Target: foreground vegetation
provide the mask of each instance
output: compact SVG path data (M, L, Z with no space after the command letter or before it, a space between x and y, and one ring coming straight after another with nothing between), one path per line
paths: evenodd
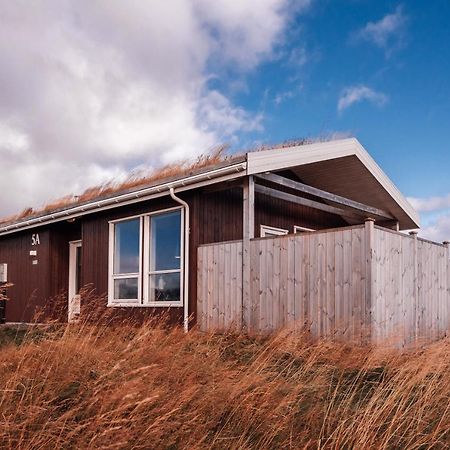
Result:
M0 448L28 449L45 448L306 448L390 448L401 449L450 448L450 341L446 340L422 350L407 354L327 342L311 343L306 338L282 333L266 339L232 335L207 335L194 331L186 335L179 329L169 329L149 322L141 326L91 325L87 323L61 327L33 328L25 333L6 329L0 331Z

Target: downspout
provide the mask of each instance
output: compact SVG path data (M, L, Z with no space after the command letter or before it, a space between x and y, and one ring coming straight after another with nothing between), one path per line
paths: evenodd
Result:
M170 195L172 199L183 206L185 211L184 218L184 226L185 230L184 241L184 255L183 259L184 263L183 278L184 278L183 282L184 284L183 289L184 311L184 319L183 323L185 332L188 332L189 328L189 313L188 302L189 298L188 294L189 284L189 240L190 230L189 226L190 220L189 212L190 212L188 203L183 200L175 195L174 187L170 187Z

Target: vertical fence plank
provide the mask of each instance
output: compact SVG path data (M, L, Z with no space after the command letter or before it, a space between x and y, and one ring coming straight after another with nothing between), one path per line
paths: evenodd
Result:
M335 255L334 259L335 269L335 324L337 337L341 339L345 329L345 316L344 293L344 249L343 232L342 231L335 233Z
M279 240L280 244L279 253L280 274L279 297L280 306L279 313L279 318L280 320L279 325L282 329L287 326L288 295L288 280L289 276L288 271L288 265L289 261L288 248L289 237L284 237Z
M325 307L326 323L325 336L334 337L335 333L335 285L336 281L335 274L336 269L335 264L335 243L336 233L326 233L326 276Z
M197 254L198 267L197 274L197 325L199 329L203 330L203 322L204 324L203 315L203 303L204 295L202 290L204 285L204 281L203 262L203 249L199 247Z

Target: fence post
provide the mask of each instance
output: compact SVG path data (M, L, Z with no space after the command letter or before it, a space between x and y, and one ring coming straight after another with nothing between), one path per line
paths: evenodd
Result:
M417 243L418 231L412 231L408 234L413 238L413 299L414 303L413 314L413 318L415 326L414 331L416 346L419 338L420 320L419 302L419 298L418 285L419 287L418 278L418 254Z
M243 284L242 295L242 331L250 331L251 297L251 269L250 264L251 260L250 249L250 241L254 236L254 201L255 197L254 182L253 176L251 175L244 178L243 185L243 228L242 269L242 280Z
M372 308L374 307L373 302L373 272L374 268L373 261L374 235L374 230L375 220L372 218L367 218L365 221L366 256L365 267L366 278L365 293L364 317L362 318L363 332L363 340L366 343L371 344L372 336Z
M447 261L449 260L450 256L450 241L443 241L443 244L446 249L447 257Z
M446 249L446 275L445 279L446 283L446 295L444 305L445 303L445 311L442 315L442 317L445 317L444 322L443 333L445 334L447 332L450 318L450 310L449 312L450 304L449 291L450 287L449 283L450 279L449 267L450 253L450 241L444 241L443 244Z

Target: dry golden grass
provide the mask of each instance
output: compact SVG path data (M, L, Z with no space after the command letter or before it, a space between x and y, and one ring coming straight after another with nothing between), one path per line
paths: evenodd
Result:
M195 330L185 335L181 329L164 327L154 321L140 326L85 323L66 326L49 325L46 329L35 327L18 335L3 330L4 339L0 352L0 448L10 449L85 448L132 449L165 448L256 448L405 449L450 448L450 342L446 340L419 351L406 354L327 342L311 343L308 339L283 332L270 338L259 338L246 336L201 334Z

